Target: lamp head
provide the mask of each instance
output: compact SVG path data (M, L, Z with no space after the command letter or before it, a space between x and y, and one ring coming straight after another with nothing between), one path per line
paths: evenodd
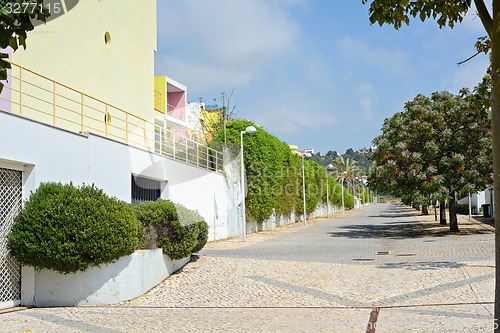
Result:
M346 171L344 171L343 174L345 175L349 172Z
M328 164L327 167L327 169L333 169L333 165L332 164Z
M313 156L309 153L305 153L304 156L305 157L310 158L308 157L312 157Z
M253 126L248 126L244 132L244 134L252 134L257 132L256 128Z

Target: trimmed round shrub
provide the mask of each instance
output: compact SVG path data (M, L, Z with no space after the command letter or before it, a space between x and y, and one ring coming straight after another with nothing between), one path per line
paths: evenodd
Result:
M196 211L189 209L182 205L174 202L174 206L177 214L178 219L181 223L182 226L186 226L194 224L198 222L204 222L204 218Z
M187 227L194 236L196 240L196 246L192 249L192 253L199 252L206 244L208 240L208 232L209 228L203 217L196 211L191 210L180 204L175 204L175 206L178 216L181 225Z
M16 218L11 232L8 236L8 246L11 253L19 262L40 269L44 268L54 270L64 274L85 270L89 267L112 262L135 251L138 241L139 224L129 204L108 196L100 189L86 185L77 188L72 184L50 183L41 183L38 188L30 197Z
M206 244L208 240L208 236L209 228L208 224L204 221L200 221L202 222L197 222L195 225L197 229L197 235L196 240L197 238L197 243L195 247L193 248L192 252L194 253L198 252L203 249L203 248Z
M158 247L162 248L163 252L173 259L180 259L189 256L196 243L194 236L188 229L183 227L179 221L175 206L171 201L159 199L159 200L152 202L137 203L136 208L137 217L144 229L154 228L156 236L156 242Z
M143 248L153 248L155 244L162 249L164 253L174 260L186 257L202 249L206 244L208 237L208 226L201 216L196 212L188 209L181 205L175 204L168 200L160 199L154 202L138 203L135 207L136 214L138 219L142 225L145 235L140 243Z

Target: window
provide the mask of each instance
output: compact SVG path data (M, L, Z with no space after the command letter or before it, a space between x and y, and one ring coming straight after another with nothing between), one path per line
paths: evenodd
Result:
M161 197L161 182L159 181L137 176L132 175L131 179L132 189L132 203L150 201L155 201Z
M109 46L110 46L111 42L111 37L109 32L106 32L104 36L104 40L106 45Z

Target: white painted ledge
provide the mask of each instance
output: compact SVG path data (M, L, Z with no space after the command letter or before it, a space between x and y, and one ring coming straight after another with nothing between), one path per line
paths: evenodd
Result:
M157 285L170 275L181 268L190 261L190 257L172 261L168 256L164 255L161 249L155 250L139 250L128 256L121 258L113 263L90 268L83 272L67 274L61 274L51 270L34 271L34 298L24 294L22 299L32 299L34 304L22 304L41 307L62 306L85 306L113 304L139 297Z

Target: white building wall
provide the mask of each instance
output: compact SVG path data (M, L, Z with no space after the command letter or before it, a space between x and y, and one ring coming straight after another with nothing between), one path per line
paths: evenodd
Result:
M195 131L202 133L203 131L201 124L200 117L200 110L203 105L204 107L204 103L194 102L190 103L186 104L185 118L187 123L187 127Z
M484 191L485 193L485 202L486 204L490 204L490 213L493 217L494 215L494 194L493 187L490 187Z
M471 212L474 214L479 214L479 210L483 204L488 203L487 201L486 203L486 192L488 191L482 191L477 193L473 193L471 196L471 205L474 206L474 210ZM458 201L459 204L467 205L469 204L468 197L465 197Z
M472 196L472 205L476 206L475 207L475 212L476 214L479 213L479 209L482 205L486 203L485 192L486 191L482 191L478 193L477 193Z
M199 212L211 227L211 239L213 239L213 224L226 225L228 199L225 179L223 175L192 166L100 137L92 135L86 136L76 134L0 112L0 123L2 127L0 134L0 166L24 169L23 178L23 194L24 200L29 196L29 192L35 190L41 182L52 181L66 183L72 182L76 185L93 183L106 193L126 202L131 202L131 174L138 175L165 182L166 186L162 196ZM218 238L227 237L227 232L220 231Z

